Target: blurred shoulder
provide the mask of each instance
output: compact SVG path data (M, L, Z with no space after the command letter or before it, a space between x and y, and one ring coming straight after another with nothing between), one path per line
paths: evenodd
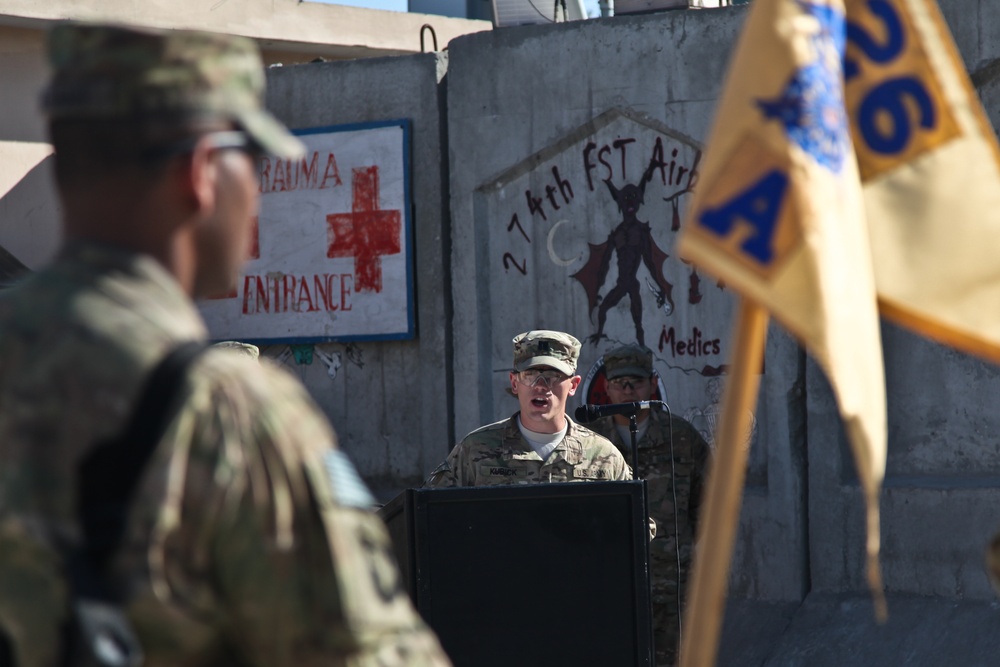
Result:
M335 444L333 433L325 417L301 382L285 369L263 357L259 361L231 350L213 347L206 350L192 367L189 379L192 393L185 407L198 412L211 412L224 422L252 430L254 434L266 433L274 436L291 429L312 439Z

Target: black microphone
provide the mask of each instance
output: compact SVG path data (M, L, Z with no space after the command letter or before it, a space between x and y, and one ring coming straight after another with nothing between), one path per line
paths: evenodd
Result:
M598 405L588 404L582 405L576 409L575 414L576 420L580 423L588 423L607 416L616 415L635 416L641 411L662 404L662 401L651 400L614 404Z

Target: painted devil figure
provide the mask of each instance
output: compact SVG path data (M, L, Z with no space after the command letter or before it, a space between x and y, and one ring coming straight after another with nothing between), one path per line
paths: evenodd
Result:
M627 184L619 189L609 180L605 182L623 218L610 232L606 241L598 245L590 244L590 257L581 270L572 276L582 284L588 296L589 312L592 318L594 309L598 308L597 331L588 339L594 343L605 337L604 328L608 311L628 295L638 344L644 344L644 332L642 324L642 301L638 272L640 264L644 264L652 279L648 282L653 291L657 304L668 315L673 312L672 286L663 275L663 265L668 255L659 248L652 237L650 225L638 219L637 214L644 201L645 189L657 164L651 163L638 184ZM617 281L602 299L600 295L611 264L612 256L617 260Z

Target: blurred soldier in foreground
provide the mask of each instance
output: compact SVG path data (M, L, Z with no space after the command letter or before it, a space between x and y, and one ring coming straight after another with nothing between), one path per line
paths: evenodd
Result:
M509 374L510 390L518 399L520 411L509 418L480 428L467 435L431 475L426 485L439 487L460 486L479 486L598 480L629 480L632 475L621 454L603 437L573 422L565 412L567 399L574 394L581 380L576 370L581 343L574 337L562 332L540 330L523 333L513 339L513 369Z
M66 242L53 265L0 296L0 626L18 666L54 665L68 602L61 560L51 545L78 536L74 489L78 464L92 447L122 431L151 368L183 341L204 340L207 331L191 299L228 292L243 262L258 198L254 155L262 151L293 160L303 148L262 106L263 70L256 48L250 40L192 32L155 32L108 26L63 24L51 31L48 48L54 75L43 102L55 151L56 180L63 205ZM127 590L125 605L149 665L445 666L449 663L402 591L383 525L369 510L372 500L337 445L331 428L298 382L276 367L230 351L209 348L186 374L181 403L143 474L129 512L123 547L112 559L109 576Z
M708 446L698 431L686 420L658 410L643 410L637 416L638 477L646 480L650 515L658 525L658 537L650 543L650 574L653 598L654 630L658 667L666 667L675 664L678 647L678 626L694 540ZM652 351L640 345L626 345L604 354L604 364L608 385L608 394L612 403L625 403L650 400L654 386ZM627 458L631 458L631 437L628 416L616 415L595 422L594 430L608 437Z

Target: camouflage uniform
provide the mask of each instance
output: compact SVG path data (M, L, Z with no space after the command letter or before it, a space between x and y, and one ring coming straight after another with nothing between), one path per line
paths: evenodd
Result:
M574 481L619 480L632 479L631 471L620 454L606 439L575 423L565 414L566 434L544 460L521 434L518 422L519 412L508 419L484 426L466 436L451 452L445 461L431 474L425 486L443 487L466 486L486 486ZM562 381L579 382L579 377L574 378L581 345L576 338L564 332L545 330L535 330L518 334L513 340L512 384L514 374L536 369L553 369L562 375ZM556 418L561 412L561 408L553 406L551 414ZM519 401L531 391L519 396ZM522 401L521 410L527 409Z
M226 350L208 349L189 370L182 391L183 403L144 470L130 512L122 547L111 563L111 575L127 592L127 608L146 655L146 666L240 664L248 665L447 666L448 660L403 593L384 526L370 511L372 500L337 447L334 432L301 385L282 369ZM66 245L52 265L0 296L0 626L13 645L18 666L54 665L68 601L57 544L78 539L75 499L77 465L94 444L122 431L150 371L178 342L205 339L206 332L198 311L172 275L150 257L90 242ZM176 32L163 39L175 48L197 39L225 51L226 38ZM101 27L82 30L83 42L101 44ZM131 31L107 29L119 46L132 39ZM139 62L149 51L140 45L127 58Z
M576 481L632 480L632 474L621 455L606 439L575 423L567 416L567 434L544 462L521 435L516 414L509 418L480 428L467 435L451 452L444 463L433 472L426 485L434 487L485 486Z
M650 543L650 571L653 601L654 629L657 658L656 664L661 667L673 665L677 659L678 619L683 608L685 591L691 560L705 469L709 448L702 436L691 424L682 418L655 409L649 414L647 431L637 443L639 463L636 472L638 478L646 480L650 515L657 523L658 537ZM631 440L622 438L611 417L594 422L594 430L608 438L623 454L627 460L631 461ZM678 564L681 585L678 590Z

